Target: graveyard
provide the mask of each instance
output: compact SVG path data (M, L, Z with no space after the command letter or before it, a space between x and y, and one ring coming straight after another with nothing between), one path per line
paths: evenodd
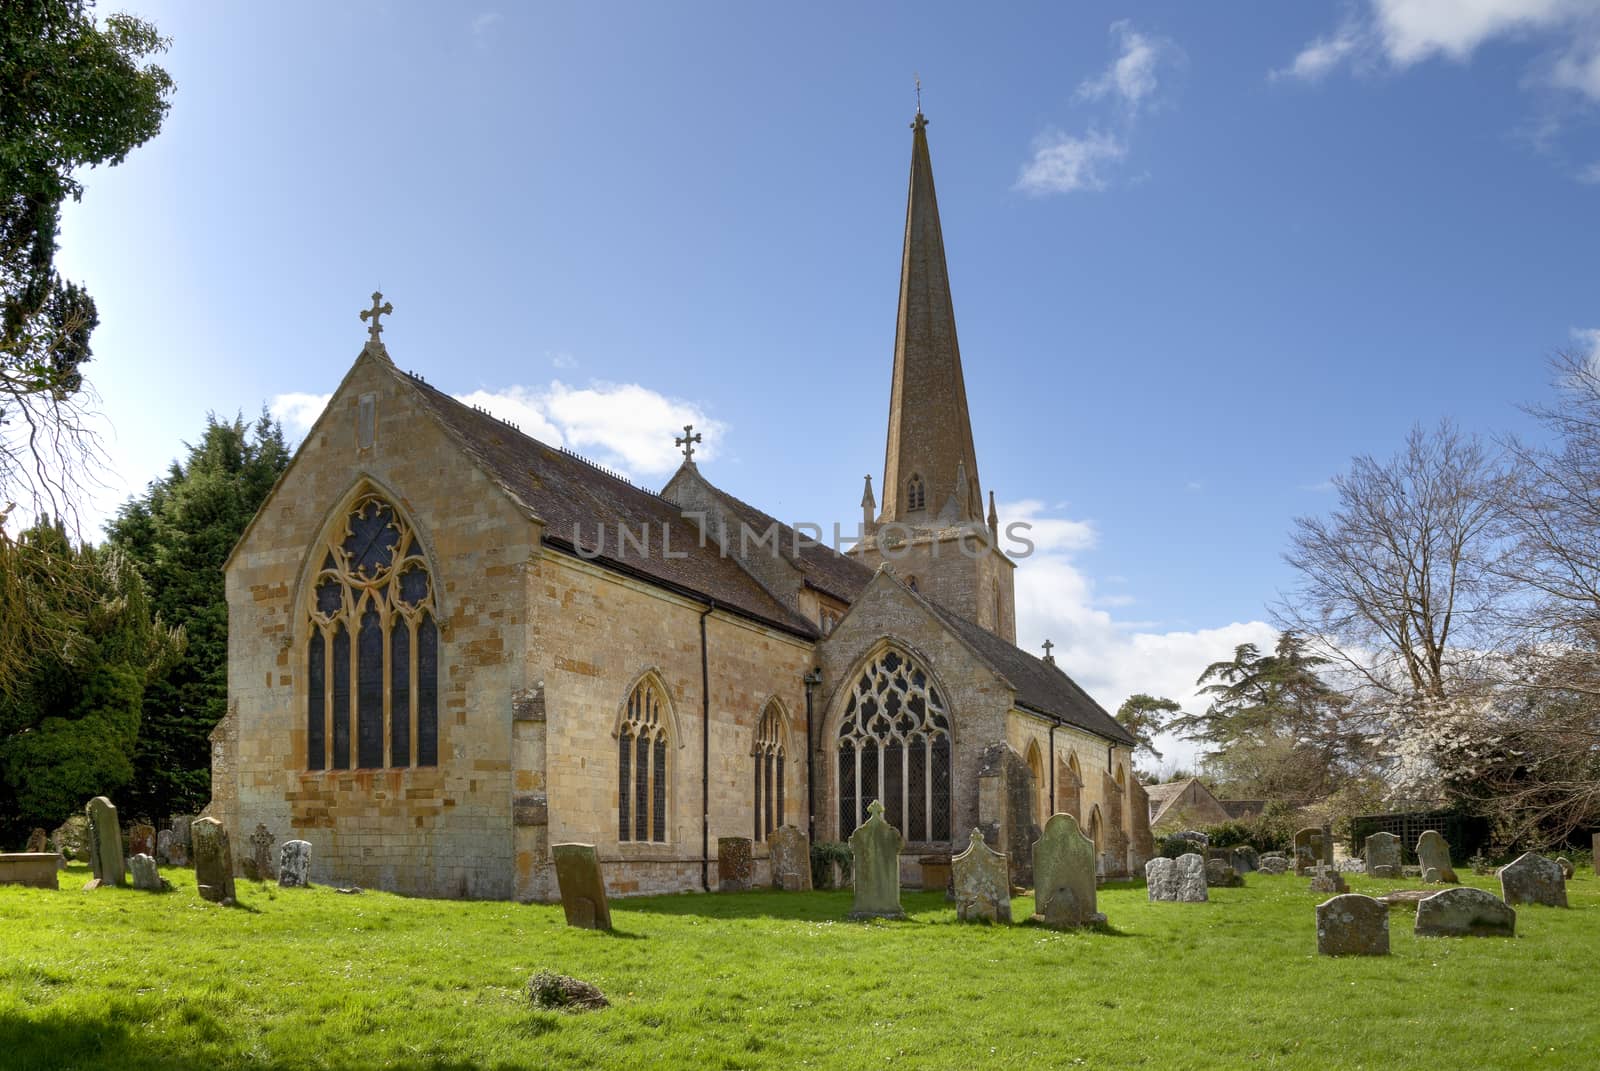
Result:
M751 892L612 900L610 932L566 927L560 905L443 901L238 880L235 907L201 900L190 869L162 868L174 888L161 894L120 887L79 892L90 870L76 863L60 874L59 892L0 885L0 1050L5 1068L477 1068L669 1066L714 1068L1047 1067L1401 1067L1446 1060L1459 1067L1592 1067L1600 1032L1593 1015L1593 965L1600 953L1600 879L1584 866L1567 883L1569 909L1519 905L1515 938L1415 938L1411 910L1393 908L1389 956L1317 956L1315 906L1327 899L1293 874L1249 873L1242 888L1212 888L1207 903L1149 902L1143 881L1106 883L1097 893L1106 924L1070 930L958 922L956 908L937 892L902 892L906 920L849 922L850 891ZM582 1014L532 1009L526 983L547 969L598 985L611 1006ZM1420 883L1344 874L1353 892L1375 895ZM1461 873L1462 885L1500 892L1495 877ZM1016 920L1034 913L1029 896L1011 901Z

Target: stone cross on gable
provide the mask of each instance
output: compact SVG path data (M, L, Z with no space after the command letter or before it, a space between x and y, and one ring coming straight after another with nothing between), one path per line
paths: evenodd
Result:
M1054 645L1050 640L1046 639L1042 645L1045 652L1044 661L1053 663L1053 659L1052 652Z
M702 442L703 436L698 433L692 433L693 424L685 424L684 429L685 434L674 439L675 445L682 448L686 462L692 462L694 451L694 444Z
M382 301L382 293L375 291L372 296L373 304L372 308L360 312L360 318L364 323L370 319L369 334L369 344L381 345L380 336L383 329L379 321L382 315L391 314L393 310L392 304Z

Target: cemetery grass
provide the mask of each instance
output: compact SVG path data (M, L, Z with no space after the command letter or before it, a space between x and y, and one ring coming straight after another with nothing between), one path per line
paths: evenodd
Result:
M356 896L239 881L240 907L222 908L198 900L191 870L167 870L173 892L79 891L88 873L78 865L61 875L60 892L0 886L0 1067L23 1069L283 1068L1013 1068L1462 1067L1594 1067L1600 1047L1595 967L1600 961L1600 879L1581 873L1568 886L1572 909L1519 908L1516 939L1415 939L1411 911L1392 911L1390 957L1334 960L1315 956L1314 894L1304 878L1251 875L1246 889L1213 889L1211 904L1149 904L1139 883L1110 884L1099 895L1109 926L1089 933L959 924L940 894L905 893L908 922L846 923L849 893L692 895L613 901L614 934L565 929L559 906L415 900L371 892ZM585 1015L533 1010L525 983L546 968L598 984L613 1006ZM1355 892L1413 886L1349 876ZM1013 901L1019 919L1033 906L1026 898ZM1493 878L1463 878L1497 892Z

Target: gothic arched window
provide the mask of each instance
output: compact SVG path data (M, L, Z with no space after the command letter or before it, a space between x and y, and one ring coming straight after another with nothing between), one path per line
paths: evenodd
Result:
M926 504L926 492L924 482L920 474L913 474L907 482L906 496L907 500L906 507L907 511L924 509Z
M862 672L849 694L838 735L837 782L839 805L839 837L845 838L864 821L871 801L881 798L885 809L884 819L901 831L907 843L947 842L950 837L950 733L948 711L925 669L899 651L890 649L875 658Z
M322 551L325 557L313 581L307 654L307 768L314 770L438 765L438 630L433 586L428 565L414 532L395 508L381 496L369 492L358 498Z
M774 699L764 709L757 728L754 751L754 839L759 841L767 838L785 822L785 780L786 752L782 709Z
M630 695L618 729L618 840L624 842L665 842L667 825L668 727L664 694L652 676L638 682Z

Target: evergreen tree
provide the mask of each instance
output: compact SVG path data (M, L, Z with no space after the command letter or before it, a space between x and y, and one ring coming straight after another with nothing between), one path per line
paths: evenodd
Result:
M188 639L186 657L152 680L144 693L142 726L135 754L139 778L128 797L129 813L155 818L198 811L210 797L210 732L227 711L227 616L223 564L290 459L281 426L264 411L252 426L239 417L227 422L210 415L200 442L188 446L188 458L173 463L167 476L151 483L144 495L125 504L108 530L111 545L129 556L148 585L154 607L166 622L183 627Z

